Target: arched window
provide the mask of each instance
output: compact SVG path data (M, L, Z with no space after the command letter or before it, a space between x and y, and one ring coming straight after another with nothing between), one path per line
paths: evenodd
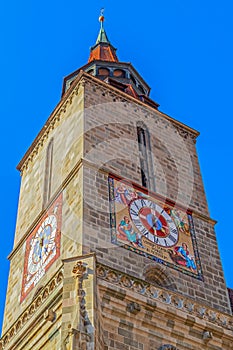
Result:
M53 145L54 141L55 140L51 139L47 148L46 154L45 171L44 184L43 203L43 207L45 207L48 203L50 199L51 195L51 188L52 174L53 156Z
M125 72L123 70L119 69L115 69L113 73L113 76L121 78L125 78Z
M141 171L141 175L142 185L147 188L153 191L155 191L155 181L153 163L151 150L150 137L149 132L147 128L144 123L138 122L137 125L137 134L139 150L139 154Z
M160 346L158 350L178 350L175 346L167 344L163 345L161 347Z
M98 69L98 74L102 76L109 76L110 72L108 68L107 68L102 67Z

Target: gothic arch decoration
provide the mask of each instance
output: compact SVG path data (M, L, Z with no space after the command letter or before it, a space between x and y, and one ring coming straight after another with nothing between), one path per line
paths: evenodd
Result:
M52 138L49 143L46 152L45 173L44 178L44 183L43 202L43 207L46 207L50 199L51 195L51 187L52 175L53 157L53 151L54 139Z
M157 265L147 266L147 267L144 272L145 280L155 285L171 290L177 290L177 288L174 280L166 270L165 267L162 266L158 264Z
M147 127L143 122L139 121L136 125L137 127L137 135L139 151L140 166L141 170L141 175L142 185L147 188L153 191L155 191L155 182L154 171L152 155L151 148L150 135L149 131Z
M178 350L175 346L167 344L163 345L161 347L160 346L158 350Z

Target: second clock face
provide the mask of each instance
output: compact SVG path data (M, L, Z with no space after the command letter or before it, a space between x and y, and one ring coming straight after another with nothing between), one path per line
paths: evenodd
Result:
M31 248L29 253L28 262L28 270L32 275L36 272L45 264L46 260L50 253L56 249L55 237L57 229L57 220L55 215L48 215L39 227L31 243Z
M51 206L35 228L26 240L26 248L24 264L24 270L21 295L21 303L27 295L39 282L46 273L49 268L55 261L59 257L60 253L61 222L62 210L62 193Z
M129 210L130 215L133 222L142 235L154 243L161 246L168 247L174 246L177 243L179 235L176 226L171 217L166 211L157 204L147 199L140 198L134 200L130 203Z

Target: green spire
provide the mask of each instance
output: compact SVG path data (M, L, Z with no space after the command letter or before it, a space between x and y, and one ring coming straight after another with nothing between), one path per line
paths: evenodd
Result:
M108 39L107 35L104 28L103 29L103 25L102 23L104 22L101 22L101 26L96 42L96 44L102 43L106 43L110 44L109 40Z
M96 45L100 43L105 43L110 44L110 41L109 41L103 25L104 19L105 19L103 15L104 11L104 9L101 9L101 13L99 19L100 24L101 22L101 26L96 42L95 46Z
M110 42L108 38L103 25L104 19L103 13L104 9L102 9L101 12L99 19L100 25L100 30L95 44L91 49L90 55L89 58L88 63L92 61L97 60L113 62L118 62L118 59L116 55L116 48L113 47Z

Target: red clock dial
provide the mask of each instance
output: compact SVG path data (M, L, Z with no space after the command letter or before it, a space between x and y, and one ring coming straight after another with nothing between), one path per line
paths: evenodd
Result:
M134 200L130 203L129 210L130 215L133 222L142 235L151 241L161 246L166 247L170 247L175 245L178 241L178 230L174 222L168 213L162 208L157 204L149 200L143 198L139 198Z

